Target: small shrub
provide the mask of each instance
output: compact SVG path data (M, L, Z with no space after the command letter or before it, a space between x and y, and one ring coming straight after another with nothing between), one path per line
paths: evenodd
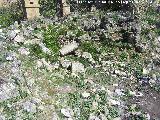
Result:
M84 51L91 53L93 58L96 60L98 59L98 56L96 56L100 53L99 52L96 47L94 43L89 41L84 41L86 42L82 42L81 45L81 49Z
M56 4L56 0L39 0L40 7L40 11L41 15L43 15L45 17L53 17L55 15L56 11L55 8L56 8L55 4L56 6L55 2Z
M4 7L0 8L0 23L1 27L6 27L12 24L16 21L20 21L23 17L22 7L20 3L19 2L15 2L17 3L14 3L7 7Z

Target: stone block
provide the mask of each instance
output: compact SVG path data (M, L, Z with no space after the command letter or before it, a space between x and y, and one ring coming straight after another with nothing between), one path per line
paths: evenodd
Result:
M30 20L36 18L38 18L40 15L39 10L40 4L39 6L38 0L25 0L23 1L24 5L24 17Z
M71 13L70 10L70 6L63 6L63 16L66 16L70 14Z
M38 18L40 16L39 9L40 8L26 8L26 17L27 19L31 19Z

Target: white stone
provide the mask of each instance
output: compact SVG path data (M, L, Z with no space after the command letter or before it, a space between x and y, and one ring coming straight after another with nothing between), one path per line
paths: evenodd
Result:
M143 68L143 75L145 75L149 74L149 71L147 69Z
M109 96L112 96L113 93L108 89L106 91Z
M146 115L146 120L150 120L151 118L151 117L148 112Z
M117 117L112 120L121 120L121 118L119 117Z
M57 61L56 63L55 63L52 65L54 69L58 69L60 65Z
M143 93L139 92L134 96L138 97L142 97L143 95Z
M42 58L41 60L44 66L45 64L46 67L50 66L50 62L49 64L45 59L46 58Z
M92 55L91 54L87 52L83 52L82 55L83 58L88 59L92 59Z
M24 111L25 110L28 112L36 113L37 109L36 111L36 105L33 103L29 101L28 101L24 103L23 104Z
M8 56L7 55L6 60L10 61L14 60L14 57L12 56Z
M115 72L114 70L115 74L120 75L121 71L119 70L115 70Z
M14 31L16 34L20 33L20 30L16 29L18 30L14 30Z
M79 44L75 42L73 43L71 43L62 47L60 50L60 54L63 56L69 54L69 53L74 51L78 48Z
M36 66L39 68L43 66L43 62L39 60L38 59Z
M72 73L81 73L85 72L85 69L83 64L79 62L72 62L72 66L71 64L72 68Z
M27 48L22 47L18 49L19 53L22 55L29 55L30 53L28 48Z
M75 120L72 118L67 118L67 120Z
M118 96L120 96L124 95L123 90L119 89L116 89L115 92Z
M94 116L90 115L89 120L101 120L96 116Z
M17 35L15 31L11 30L13 31L10 31L7 33L9 38L12 39L14 39L16 36Z
M5 116L4 115L0 115L0 120L6 120Z
M24 40L25 40L23 36L17 35L14 39L15 42L24 42Z
M151 86L155 84L156 82L156 81L152 79L148 81L150 82L149 83Z
M117 87L120 86L116 83L112 85L115 87Z
M119 70L115 70L114 72L116 75L123 76L127 76L127 73L124 72Z
M160 43L160 36L158 36L158 40Z
M44 53L49 54L51 54L51 51L42 43L39 44L39 45Z
M136 92L134 91L129 91L129 94L135 96L136 94Z
M153 80L156 80L157 78L156 74L153 74L152 76Z
M69 60L61 60L61 64L63 68L67 68L71 66L72 62Z
M85 91L85 92L82 93L82 97L87 98L90 96L90 93L89 93Z
M112 99L109 99L110 104L113 105L120 105L120 102Z
M71 118L73 114L73 111L69 108L65 108L67 109L61 109L61 113L66 117Z
M53 115L52 120L59 120L59 118L56 112L54 112Z

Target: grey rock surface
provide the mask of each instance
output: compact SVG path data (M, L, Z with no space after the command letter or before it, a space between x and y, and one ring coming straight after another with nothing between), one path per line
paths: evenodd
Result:
M15 97L19 95L18 89L17 88L15 84L11 83L3 83L5 84L1 84L0 87L0 101L2 101Z

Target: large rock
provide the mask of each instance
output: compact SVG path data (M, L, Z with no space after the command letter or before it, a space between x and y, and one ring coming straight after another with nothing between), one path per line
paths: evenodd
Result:
M78 48L79 44L75 42L73 43L71 43L62 47L60 50L60 54L63 56L68 54L74 51Z

